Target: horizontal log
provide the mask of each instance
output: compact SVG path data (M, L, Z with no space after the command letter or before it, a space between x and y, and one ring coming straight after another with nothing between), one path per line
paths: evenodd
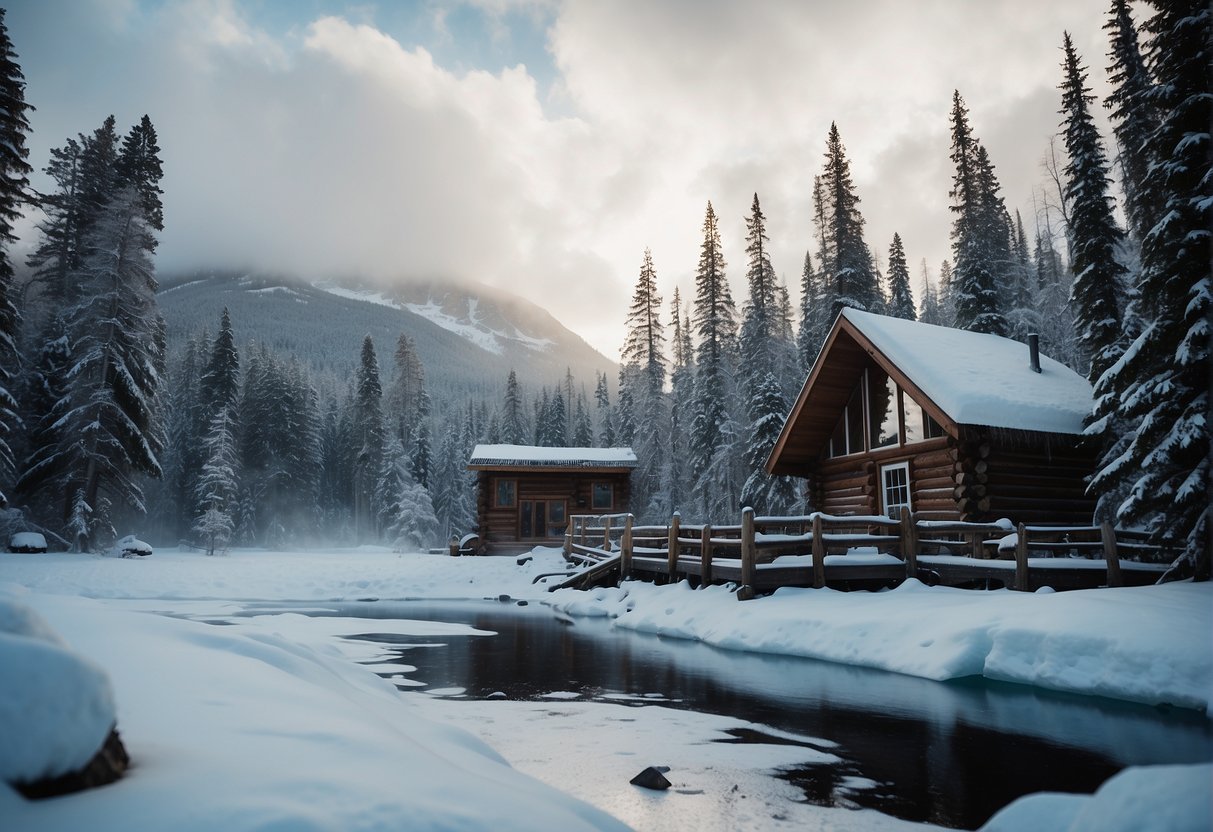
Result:
M871 484L866 484L859 487L837 489L833 488L829 489L827 497L829 499L864 498L865 499L873 493L874 489Z
M928 468L914 469L914 479L937 477L953 477L953 470L951 464L946 465L935 466Z
M1007 448L1003 448L996 453L992 453L986 458L991 466L1005 466L1038 464L1068 466L1091 465L1095 456L1081 452L1049 453L1025 449L1023 450Z
M932 477L918 477L914 479L912 484L916 493L925 490L954 487L955 484L952 478L947 476L936 476Z
M957 500L957 508L963 514L983 514L989 512L991 507L991 498L988 496L978 498L962 498Z
M1056 500L1066 500L1079 501L1092 506L1095 500L1086 496L1084 488L1047 488L1029 485L1015 486L1008 486L996 483L989 486L989 493L995 495L1001 499L1005 498L1038 504L1050 503Z
M821 485L832 492L853 488L872 488L874 485L872 478L867 475L835 479Z
M915 490L912 494L912 502L916 507L925 503L937 503L955 506L955 499L952 488L944 487L941 488Z
M1085 490L1084 476L1077 473L1067 476L1058 476L1051 473L1009 472L998 470L992 476L990 481L1000 492L1004 486L1015 487L1055 488Z
M933 494L929 497L916 497L913 503L915 511L927 511L946 510L954 513L958 511L956 500L949 495L951 494L943 495Z
M911 458L911 467L916 471L923 469L950 465L953 461L948 449L939 449L941 450L926 452L918 455Z
M1090 499L1045 498L1025 496L1007 496L1000 492L989 499L991 503L991 509L995 511L1017 511L1030 510L1034 513L1044 516L1063 513L1080 513L1083 509L1087 510L1088 518L1094 506L1095 501Z

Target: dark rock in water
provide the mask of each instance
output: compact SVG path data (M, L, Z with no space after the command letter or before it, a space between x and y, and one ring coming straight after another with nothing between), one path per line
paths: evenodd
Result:
M516 602L518 606L523 607L521 606L526 606L528 605L528 601L524 600L520 600Z
M501 594L498 598L499 602L506 603L513 599L507 594Z
M629 781L633 785L653 790L665 790L671 787L670 781L665 777L663 772L669 772L669 767L663 766L659 767L649 766Z
M520 557L515 561L518 566L522 566L533 560L533 556L529 555L524 556Z
M14 788L27 799L42 799L76 792L109 784L120 778L129 766L129 757L115 728L113 728L98 753L81 769L59 776L26 783L14 783Z

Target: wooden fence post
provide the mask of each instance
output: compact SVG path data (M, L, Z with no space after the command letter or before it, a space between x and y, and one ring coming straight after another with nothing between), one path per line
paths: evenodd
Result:
M563 553L564 558L567 562L571 558L573 541L573 525L571 522L566 531L564 538Z
M712 530L710 524L706 524L702 527L701 534L701 580L704 587L712 582L712 545L711 540Z
M975 559L985 559L983 542L984 532L973 532L971 535L971 541L972 557Z
M1110 522L1106 520L1101 523L1101 538L1107 571L1107 587L1118 587L1123 586L1123 578L1120 567L1115 530Z
M633 550L632 535L633 515L630 513L625 516L625 523L621 541L620 554L620 571L621 579L631 578Z
M611 523L610 516L606 516L604 519L603 536L603 543L602 547L604 551L611 552L611 546L610 539Z
M1021 591L1029 591L1029 579L1027 533L1025 524L1021 521L1017 527L1017 540L1015 552L1016 567L1015 572L1014 589Z
M821 517L819 513L814 513L812 521L812 554L813 584L814 588L822 588L826 586L825 577L824 562L826 551L823 535L823 526Z
M756 583L756 554L754 516L754 510L748 506L742 509L741 538L741 580L743 587L748 587L752 590Z
M901 538L902 554L906 569L907 578L914 578L917 574L917 536L916 517L914 513L909 511L903 511L901 517Z
M667 572L670 580L672 581L676 574L679 555L680 512L675 511L671 519L668 534L668 551Z

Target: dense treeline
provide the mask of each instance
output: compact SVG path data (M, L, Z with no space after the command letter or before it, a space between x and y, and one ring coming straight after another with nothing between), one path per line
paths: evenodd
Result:
M222 314L216 335L191 333L173 366L165 367L166 331L156 308L154 256L163 221L157 136L147 115L120 139L113 118L54 149L46 168L53 192L30 192L23 79L0 15L0 245L0 474L10 526L40 527L81 551L105 546L123 522L203 546L304 544L321 536L359 542L385 541L405 549L434 545L474 525L471 480L464 467L474 443L630 446L638 453L632 509L645 518L731 516L745 503L767 514L804 509L798 482L768 477L762 469L792 401L840 309L850 307L1016 338L1038 332L1045 352L1088 376L1097 393L1087 432L1103 453L1091 488L1100 498L1099 517L1145 527L1179 554L1185 572L1208 575L1210 211L1210 10L1199 2L1151 3L1152 15L1138 27L1125 0L1113 0L1108 20L1113 153L1095 126L1086 69L1069 36L1063 35L1059 106L1065 160L1049 167L1054 191L1025 220L1005 204L995 166L959 90L951 94L952 256L933 273L924 261L911 279L907 242L898 233L877 251L871 247L840 129L831 123L810 197L813 210L796 305L771 260L766 217L756 193L745 215L746 248L735 256L723 251L717 209L706 205L694 285L685 297L676 286L666 308L653 251L644 251L627 318L619 376L578 380L572 372L527 389L512 370L492 397L431 396L415 344L403 333L393 345L364 338L356 374L346 383L314 378L296 357L238 338L239 315ZM17 287L8 254L15 220L27 204L41 211L29 285ZM738 306L728 276L730 258L740 259L746 297ZM1114 177L1126 226L1115 209Z

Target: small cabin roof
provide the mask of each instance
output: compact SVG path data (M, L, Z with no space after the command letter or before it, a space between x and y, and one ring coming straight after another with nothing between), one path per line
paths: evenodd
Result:
M1081 435L1093 402L1092 388L1086 379L1059 362L1041 354L1039 374L1030 369L1028 345L1007 338L917 322L845 308L836 319L775 444L767 464L769 473L788 473L818 456L864 367L875 361L951 434L956 435L963 424L1035 434Z
M525 445L497 444L478 444L474 448L467 467L471 469L491 469L508 468L531 469L615 469L630 470L637 466L637 457L631 447L602 448L570 447L544 447Z

